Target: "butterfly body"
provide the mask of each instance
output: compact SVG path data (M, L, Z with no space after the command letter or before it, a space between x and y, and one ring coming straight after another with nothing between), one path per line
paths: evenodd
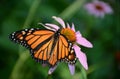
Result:
M43 64L47 64L51 66L52 67L53 67L60 61L64 61L71 64L75 64L76 60L76 57L75 52L73 48L73 44L63 35L61 33L61 29L57 30L59 31L54 31L46 29L32 28L30 29L26 29L14 32L15 33L10 34L10 36L9 36L11 40L15 42L20 44L29 49L32 56L37 62L42 62Z

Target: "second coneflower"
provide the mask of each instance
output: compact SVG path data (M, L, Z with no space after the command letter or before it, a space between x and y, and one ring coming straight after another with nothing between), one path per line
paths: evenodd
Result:
M112 14L113 13L112 9L110 5L102 1L96 0L93 1L93 2L85 4L85 8L88 12L89 13L97 17L99 17L103 18L105 14Z

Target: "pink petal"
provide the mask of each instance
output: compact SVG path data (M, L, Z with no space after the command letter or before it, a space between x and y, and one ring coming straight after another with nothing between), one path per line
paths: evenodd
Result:
M67 27L70 28L70 26L67 22Z
M82 36L79 30L78 32L77 30L76 35L76 36L80 36L81 37Z
M52 24L46 23L45 25L50 27L51 28L56 30L56 32L59 28L60 27L54 24Z
M107 4L104 3L104 9L105 13L112 14L113 12L112 8Z
M72 24L72 28L71 28L75 33L75 27L73 23Z
M52 74L57 67L57 65L55 66L50 68L48 72L49 75Z
M68 65L71 75L74 75L75 69L75 65L68 64Z
M80 32L78 32L80 31L76 32L77 42L79 44L86 47L90 48L94 47L93 46L88 40L81 36Z
M96 11L96 13L94 14L97 18L98 17L104 18L105 12L103 11Z
M75 51L76 55L76 56L83 67L87 70L88 68L87 60L86 56L81 50L79 46L75 45L73 47Z
M41 23L37 23L43 26L47 29L51 30L56 31L56 29L52 28Z
M94 14L96 11L94 7L93 3L87 3L84 7L90 14Z
M60 18L55 16L51 17L57 21L57 22L61 24L61 27L62 25L64 29L65 28L65 24L63 20Z

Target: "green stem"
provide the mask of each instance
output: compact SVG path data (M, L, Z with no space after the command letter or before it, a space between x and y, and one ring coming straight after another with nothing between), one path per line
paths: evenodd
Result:
M38 7L39 7L39 5L41 1L42 0L34 0L34 1L29 11L29 13L25 22L23 26L23 28L29 27L29 26L31 23L36 12Z
M19 72L22 68L22 66L23 66L25 61L29 58L29 55L26 51L24 52L23 53L21 47L19 47L19 56L20 56L16 63L10 76L10 79L18 79L19 78L20 79L21 78L21 74L20 76ZM42 0L34 0L34 1L31 7L30 8L29 13L23 26L23 28L24 28L28 27L31 23L36 12L37 8L39 5L41 1Z
M108 61L103 61L105 62L101 62L97 64L90 66L88 72L87 70L87 74L89 74L94 71L100 68L108 65L109 64Z
M87 79L87 75L93 72L98 69L103 68L101 67L107 66L111 63L107 62L109 61L107 60L103 62L102 61L96 64L89 67L89 70L86 71L82 66L81 64L80 69L81 67L81 72L80 73L76 73L73 77L73 79Z
M19 74L19 73L23 66L25 62L25 60L27 60L29 56L29 55L28 51L25 51L21 54L20 54L19 58L16 63L11 74L10 79L21 79L22 75L23 74Z
M76 1L64 10L59 16L60 16L64 19L72 17L77 11L79 11L82 5L85 1L86 0L76 0Z

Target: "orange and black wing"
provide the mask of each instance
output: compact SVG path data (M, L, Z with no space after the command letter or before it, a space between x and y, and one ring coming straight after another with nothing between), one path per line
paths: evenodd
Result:
M59 37L55 39L56 41L56 43L52 52L48 61L48 62L52 63L52 65L56 64L57 61L61 61L61 60L66 62L70 64L75 64L76 62L76 58L75 51L74 51L72 43L69 42L65 36L61 35L59 35Z
M32 28L30 29L26 29L14 32L15 33L10 34L9 38L13 41L22 45L29 49L31 52L31 56L32 54L33 58L37 58L33 56L35 52L36 53L37 51L41 51L39 49L43 50L43 49L45 46L46 45L50 42L51 46L53 42L53 40L51 43L52 38L54 34L54 31L48 30L44 30L37 28L39 29ZM42 59L40 60L48 60L44 58ZM50 49L51 49L50 45L49 48Z
M34 29L27 29L19 31L18 31L11 34L10 37L11 40L21 44L22 45L30 49L31 54L34 59L39 62L40 61L42 61L42 63L47 63L51 66L53 67L58 62L62 60L66 61L71 64L74 64L76 60L76 58L74 50L72 47L72 43L69 42L65 36L61 35L60 34L59 32L55 32L50 30L46 30Z
M34 50L38 45L43 43L44 41L49 39L53 36L54 32L50 30L42 30L38 28L34 29L36 28L32 28L30 29L26 29L14 32L15 33L10 34L9 38L13 41L22 45L25 46L25 47L31 49L29 50Z
M46 62L51 66L53 67L54 66L60 61L62 60L68 62L66 63L75 64L76 60L76 56L73 48L72 47L72 43L69 43L65 37L61 35L55 36L55 35L54 33L53 38L52 36L50 40L46 42L45 40L45 42L42 46L40 45L41 46L38 45L37 49L33 50L31 50L32 53L34 57L37 61L42 60L43 63Z

